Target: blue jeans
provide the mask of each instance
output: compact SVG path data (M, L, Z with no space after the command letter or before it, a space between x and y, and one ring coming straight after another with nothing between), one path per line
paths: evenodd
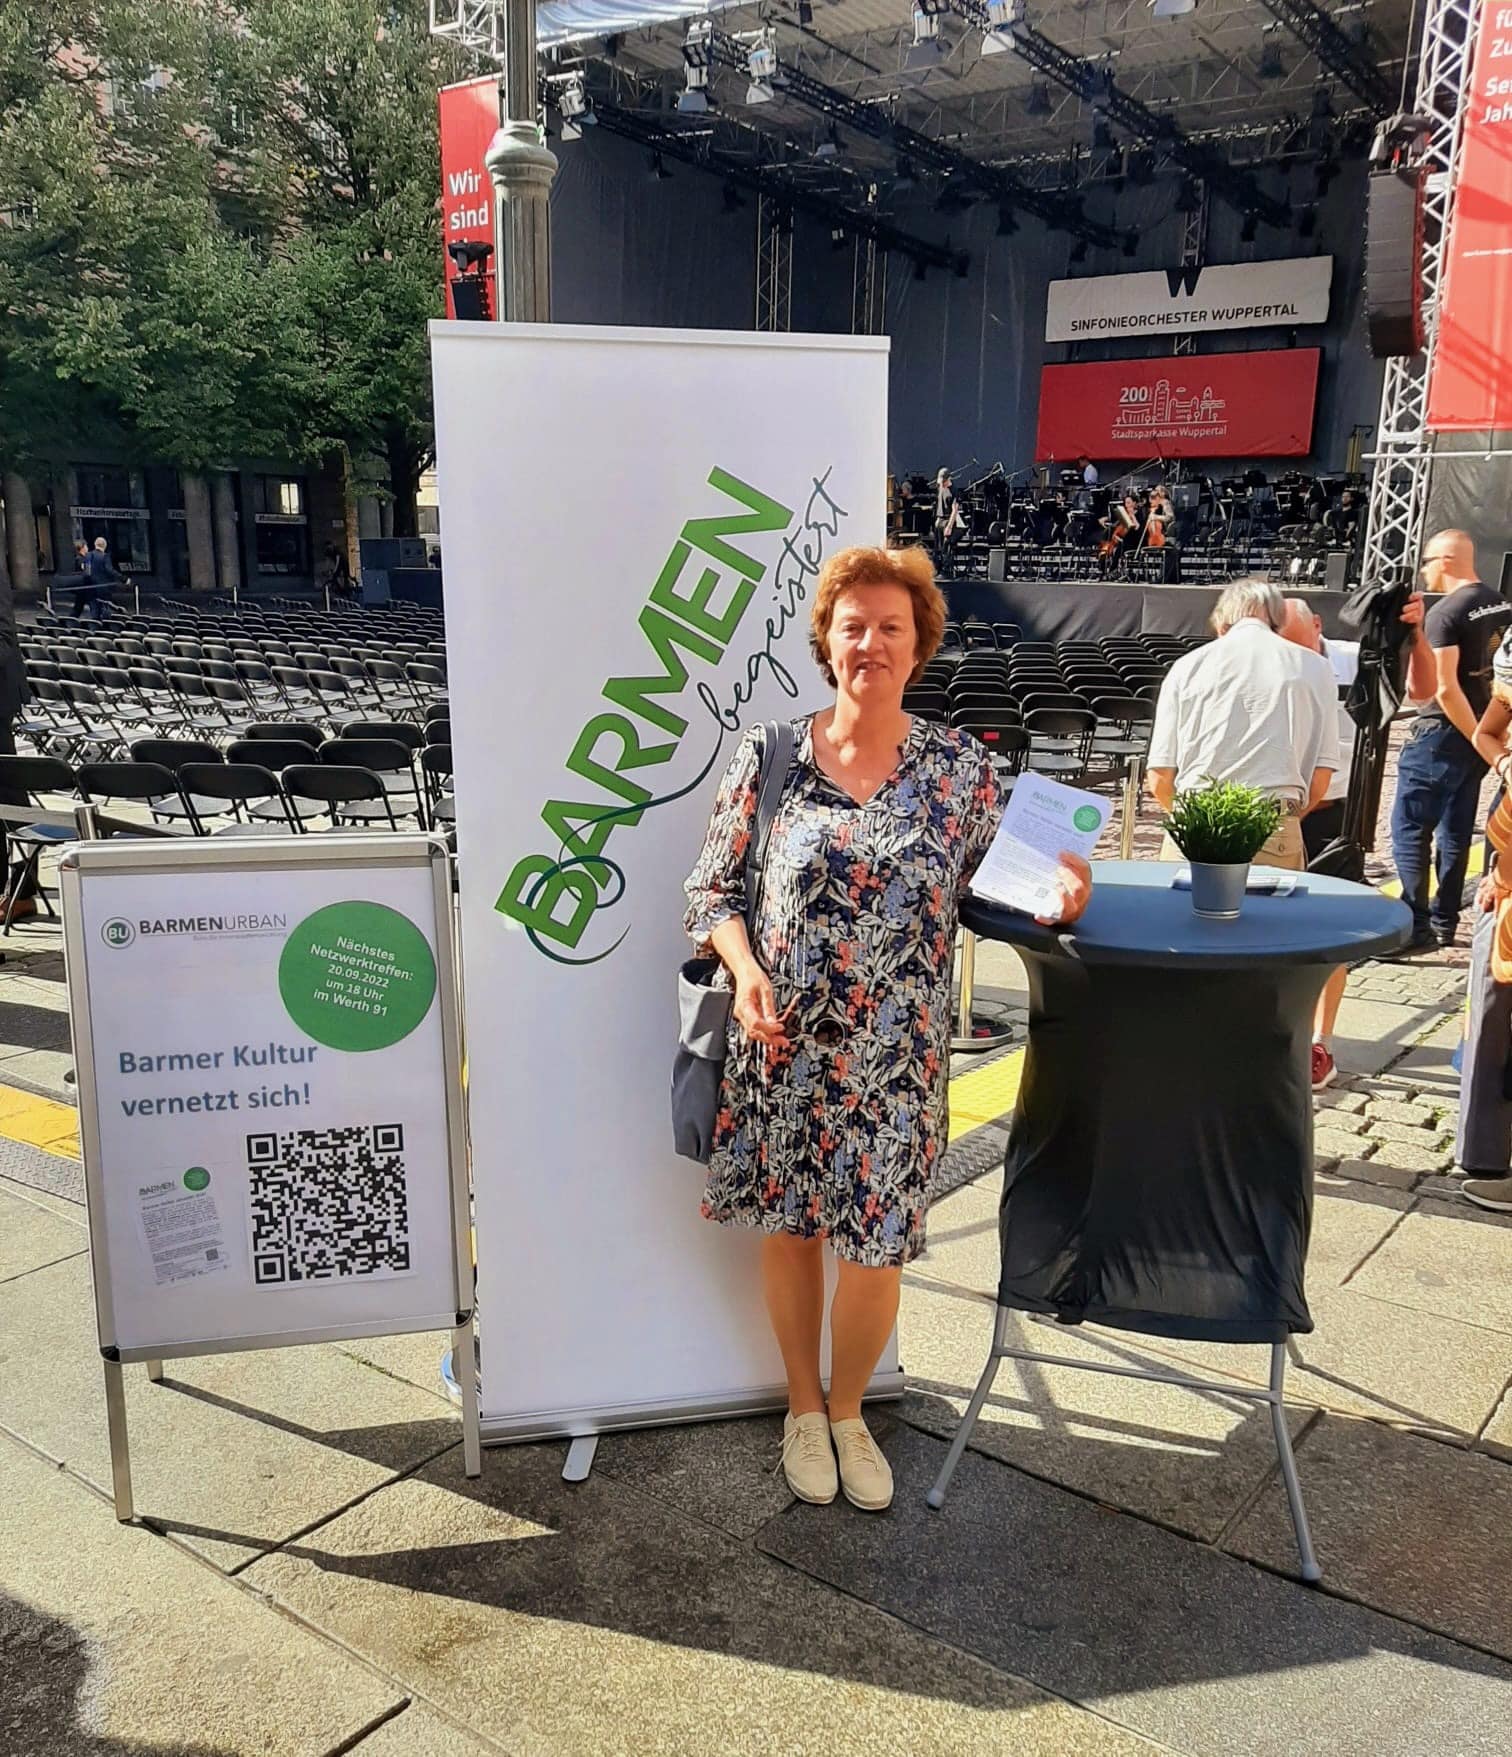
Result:
M1445 720L1420 720L1402 750L1391 827L1393 857L1401 883L1403 900L1412 910L1415 934L1425 937L1430 929L1445 937L1453 936L1461 913L1467 864L1474 835L1479 792L1487 767L1463 735ZM1430 907L1429 876L1431 855L1438 889Z

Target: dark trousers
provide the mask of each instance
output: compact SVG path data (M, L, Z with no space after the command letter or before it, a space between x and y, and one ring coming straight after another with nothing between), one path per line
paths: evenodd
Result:
M1412 910L1415 934L1426 935L1430 928L1446 937L1454 933L1462 909L1466 868L1474 833L1479 793L1487 768L1464 736L1444 720L1420 720L1402 749L1391 822L1393 857L1402 886L1402 897ZM1437 879L1437 892L1430 906L1429 895L1430 859Z
M1512 1171L1512 1101L1509 1097L1509 1062L1512 1058L1512 985L1497 984L1491 976L1491 953L1496 918L1494 910L1476 915L1472 937L1472 957L1468 987L1468 1030L1463 1048L1459 1119L1455 1151L1456 1163L1475 1176L1500 1178Z
M12 721L9 715L0 715L0 755L10 756L17 754ZM28 806L30 801L24 790L5 783L0 783L0 803L22 806ZM14 877L9 857L12 852L8 844L8 839L0 830L0 849L7 857L4 863L4 883L0 887L0 891L8 891ZM18 894L23 897L34 896L37 888L34 880L22 888Z
M1309 864L1327 846L1343 834L1346 800L1339 799L1325 802L1300 820L1306 855Z

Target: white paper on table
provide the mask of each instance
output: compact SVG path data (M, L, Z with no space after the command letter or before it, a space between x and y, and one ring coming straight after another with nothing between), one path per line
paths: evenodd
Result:
M970 890L977 896L1038 916L1057 912L1056 876L1063 851L1089 859L1111 812L1110 801L1030 771L1018 776L995 838L970 882Z

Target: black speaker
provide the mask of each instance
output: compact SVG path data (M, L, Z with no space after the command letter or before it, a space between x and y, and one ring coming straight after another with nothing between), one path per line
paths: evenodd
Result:
M1334 550L1326 553L1325 566L1324 589L1341 592L1345 589L1347 581L1348 551Z
M1005 583L1007 575L1007 548L993 547L989 549L987 578L990 582Z
M1368 341L1371 354L1378 357L1417 355L1424 346L1422 310L1423 170L1378 171L1369 178L1365 283Z
M1180 585L1182 573L1180 548L1172 543L1167 543L1160 552L1160 583L1167 585Z
M491 317L488 283L480 275L462 276L451 278L450 285L453 309L457 318L462 320L485 321Z

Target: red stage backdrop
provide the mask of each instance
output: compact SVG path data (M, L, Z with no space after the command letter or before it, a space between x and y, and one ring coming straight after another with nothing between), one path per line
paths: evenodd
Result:
M1429 430L1487 432L1512 427L1512 5L1482 0L1470 95L1458 167L1458 186L1442 285L1439 324L1427 417Z
M492 75L442 88L438 94L439 106L443 246L460 241L494 242L494 197L491 181L484 164L485 153L499 125L498 79ZM444 256L447 289L446 316L456 317L449 287L459 271L449 255ZM490 310L495 312L493 264L487 270Z
M1138 462L1154 458L1306 455L1310 451L1320 354L1318 348L1177 356L1043 367L1036 453L1040 461L1071 460L1083 454L1096 459Z

